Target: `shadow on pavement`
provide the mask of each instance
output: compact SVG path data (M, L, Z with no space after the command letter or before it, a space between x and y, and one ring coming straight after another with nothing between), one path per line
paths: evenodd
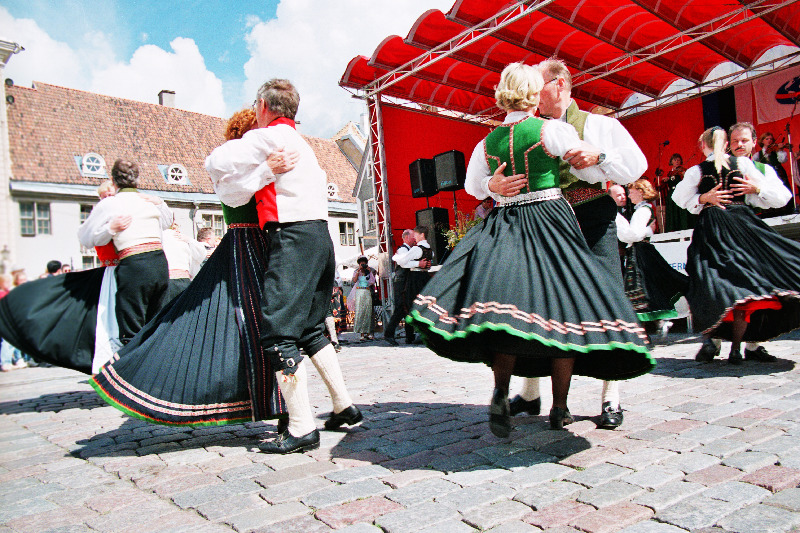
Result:
M710 362L703 363L694 361L694 359L666 357L656 357L657 365L652 373L658 375L667 375L671 377L678 377L700 379L711 378L723 376L739 376L770 375L794 370L796 363L791 360L779 358L774 362L768 363L745 360L741 365L732 365L727 362L727 354L723 353Z

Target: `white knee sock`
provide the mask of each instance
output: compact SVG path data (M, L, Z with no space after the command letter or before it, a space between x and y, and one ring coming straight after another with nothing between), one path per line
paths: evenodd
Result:
M316 428L311 410L308 394L308 378L305 363L305 359L297 365L297 369L294 375L288 381L284 381L284 376L282 370L275 373L282 394L286 402L289 413L289 423L288 430L294 437L301 437L315 430Z
M619 381L604 381L603 384L602 396L601 403L610 402L612 407L616 408L619 407L620 400L619 399Z
M745 343L745 350L752 351L757 350L760 345L760 343L756 342L749 342Z
M338 337L336 331L335 321L334 317L330 316L325 318L325 325L327 329L330 336L331 342L338 345Z
M346 387L338 360L333 346L329 344L310 358L318 371L328 389L332 400L334 413L339 413L348 407L353 404L352 400Z
M531 401L535 399L540 397L539 378L523 378L523 386L520 395L525 401Z

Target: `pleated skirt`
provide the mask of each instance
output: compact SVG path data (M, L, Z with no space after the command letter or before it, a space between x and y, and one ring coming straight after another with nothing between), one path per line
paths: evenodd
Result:
M217 248L188 287L174 299L89 382L106 401L129 415L156 423L191 426L219 425L282 417L287 413L273 370L260 345L261 303L263 278L267 263L267 248L263 232L256 227L230 228Z
M16 287L0 300L0 337L6 340L26 354L39 361L91 374L96 338L98 303L106 267L37 279Z
M414 301L413 309L407 318L421 334L427 346L441 356L458 361L481 362L491 366L494 352L517 355L514 375L535 377L551 375L551 358L576 357L573 373L608 380L629 379L651 371L656 366L648 351L649 341L619 283L606 273L588 247L569 205L563 198L535 203L497 208L480 224L471 230L455 248L439 272L434 275Z
M678 317L674 305L688 290L688 277L671 267L652 244L642 241L626 249L625 262L625 291L637 314L637 318L643 322Z
M780 235L755 215L750 207L745 205L731 205L724 209L709 206L700 213L687 254L687 270L690 280L687 296L696 329L714 337L730 340L732 335L731 312L735 309L745 311L748 323L743 340L754 342L764 341L800 327L800 244Z

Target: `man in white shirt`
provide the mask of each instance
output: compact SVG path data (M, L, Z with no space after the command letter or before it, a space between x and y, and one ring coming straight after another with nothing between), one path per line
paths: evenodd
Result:
M392 257L392 261L396 264L393 283L394 301L394 311L384 329L384 340L392 346L397 346L398 344L394 337L397 325L409 311L412 300L408 298L409 268L405 266L407 254L416 243L412 229L405 229L402 234L403 243ZM407 323L405 327L407 345L413 343L415 336L413 326Z
M569 172L569 168L582 169L596 166L607 176L607 180L623 185L630 184L643 175L647 167L646 158L631 136L617 119L581 111L571 96L571 74L563 62L549 58L538 65L545 83L540 95L539 111L543 117L564 121L574 126L584 143L580 149L573 149L566 153L560 171L562 191L572 206L586 241L602 267L623 286L615 220L618 207L601 185L584 182ZM602 408L599 427L614 428L622 424L623 416L619 401L618 382L604 382L601 404ZM525 412L535 415L539 414L541 406L538 378L525 378L522 392L510 401L511 415Z

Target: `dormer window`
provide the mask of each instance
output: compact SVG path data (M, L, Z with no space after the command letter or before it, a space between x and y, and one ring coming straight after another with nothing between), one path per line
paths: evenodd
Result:
M96 153L87 153L82 158L80 167L82 176L87 177L92 177L107 178L106 165L103 157Z
M159 170L164 178L166 183L177 185L189 185L188 172L186 168L182 165L175 163L176 164L164 165L158 165Z
M327 190L328 198L331 199L335 199L339 198L339 192L338 187L336 184L332 183L328 183L327 186Z

